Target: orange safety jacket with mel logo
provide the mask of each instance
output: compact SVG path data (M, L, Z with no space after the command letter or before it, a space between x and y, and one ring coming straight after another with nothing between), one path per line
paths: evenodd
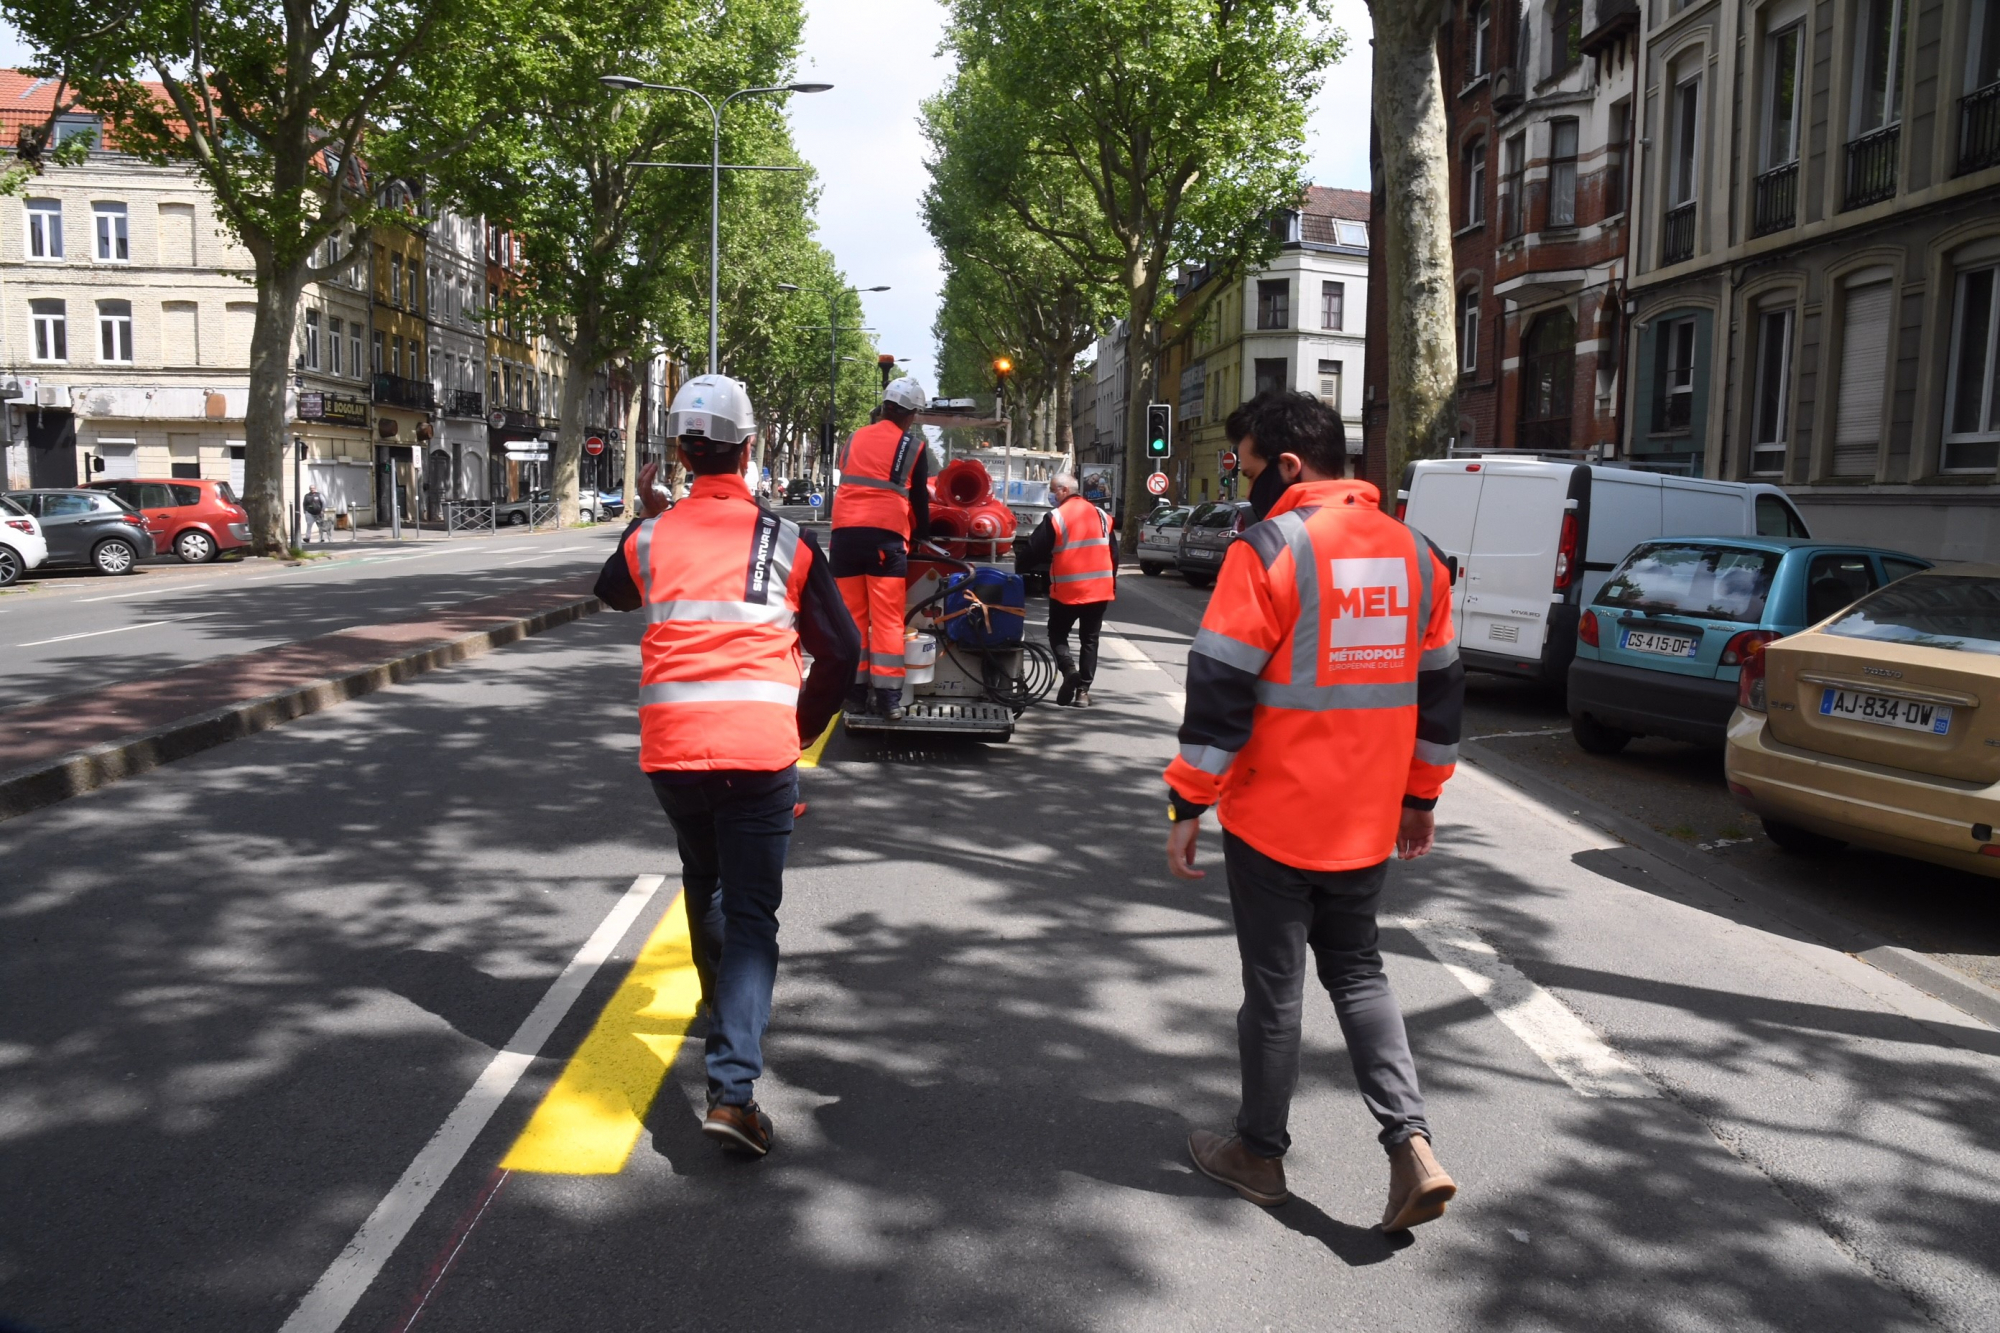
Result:
M1373 866L1393 854L1403 807L1431 809L1455 766L1462 714L1464 674L1454 633L1449 574L1435 548L1416 531L1380 512L1378 490L1360 481L1316 481L1291 486L1266 518L1231 545L1188 660L1186 707L1179 754L1165 772L1182 815L1215 803L1222 827L1263 853L1295 868L1332 871Z
M688 497L669 511L643 521L626 547L626 560L641 595L646 626L641 643L641 768L647 771L728 769L778 772L799 761L798 706L802 677L797 621L814 549L801 543L798 526L760 509L739 474L697 477Z
M854 432L835 463L841 474L832 509L831 528L876 527L910 537L913 523L907 490L919 456L926 444L922 433L913 428L907 432L886 419Z
M1115 600L1115 565L1111 551L1110 524L1103 512L1081 495L1072 495L1052 512L1049 518L1055 539L1050 566L1050 597L1065 604L1084 604Z

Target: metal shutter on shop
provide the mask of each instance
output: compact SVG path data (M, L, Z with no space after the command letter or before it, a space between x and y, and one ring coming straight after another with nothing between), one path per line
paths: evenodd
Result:
M1892 284L1880 282L1849 289L1846 295L1836 419L1832 459L1833 476L1872 476L1876 473L1882 427L1881 420L1889 368L1887 362Z

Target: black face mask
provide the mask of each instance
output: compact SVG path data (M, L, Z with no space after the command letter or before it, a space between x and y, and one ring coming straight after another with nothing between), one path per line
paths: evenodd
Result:
M1270 461L1254 480L1248 497L1254 517L1260 522L1265 519L1287 489L1295 483L1286 481L1278 463Z

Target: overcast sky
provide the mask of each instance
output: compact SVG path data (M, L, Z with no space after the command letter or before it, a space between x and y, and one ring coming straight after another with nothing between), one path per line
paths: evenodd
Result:
M855 286L890 285L892 291L865 295L865 308L881 349L909 359L906 368L934 392L932 325L940 281L938 259L921 224L917 206L925 180L922 141L915 121L920 101L943 86L949 63L936 55L946 11L938 0L806 0L809 14L799 75L835 84L831 92L792 99L792 123L797 145L820 174L819 235ZM1311 111L1308 143L1314 184L1367 189L1368 53L1369 22L1364 0L1332 0L1336 19L1348 33L1350 54L1329 76ZM0 25L0 63L15 64L26 54L11 30Z

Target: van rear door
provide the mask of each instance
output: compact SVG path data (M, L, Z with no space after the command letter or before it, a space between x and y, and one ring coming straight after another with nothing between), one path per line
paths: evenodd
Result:
M1464 568L1470 556L1484 473L1482 467L1456 462L1430 461L1416 463L1408 490L1408 501L1404 516L1408 523ZM1452 589L1455 633L1464 637L1463 600L1465 581L1462 576Z
M1661 479L1657 474L1601 466L1592 468L1587 534L1585 538L1581 603L1589 606L1605 581L1639 543L1661 536Z
M1489 455L1481 460L1483 481L1472 543L1473 554L1465 566L1461 641L1464 648L1540 664L1548 624L1557 554L1573 466L1539 461L1496 460Z

